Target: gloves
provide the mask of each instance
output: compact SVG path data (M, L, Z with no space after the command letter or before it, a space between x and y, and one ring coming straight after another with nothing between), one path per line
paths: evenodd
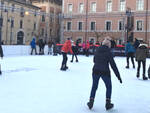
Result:
M118 79L121 84L122 84L122 80L120 76L119 75Z

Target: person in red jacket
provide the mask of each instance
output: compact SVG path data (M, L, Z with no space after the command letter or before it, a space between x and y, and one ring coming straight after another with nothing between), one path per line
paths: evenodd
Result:
M62 65L60 70L66 71L64 70L68 69L67 64L67 59L68 61L67 54L69 51L72 55L73 51L72 53L71 41L70 38L68 38L61 49L61 50L63 57Z
M89 56L89 52L90 44L88 40L87 39L86 46L86 56L88 57Z

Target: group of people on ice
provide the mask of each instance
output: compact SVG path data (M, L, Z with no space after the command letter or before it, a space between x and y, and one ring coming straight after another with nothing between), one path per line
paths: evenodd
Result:
M101 46L97 47L97 48L94 54L94 65L92 71L92 76L93 82L92 86L89 100L87 104L88 108L91 109L93 108L96 92L98 87L100 77L104 81L106 88L106 102L105 106L106 110L112 109L114 106L114 105L111 101L112 88L111 75L110 71L109 66L110 65L120 83L122 83L122 80L118 69L114 59L113 47L111 46L115 46L113 40L109 37L107 35L103 41ZM146 59L148 55L148 50L147 46L144 42L140 42L136 39L135 43L133 44L129 41L127 41L127 43L125 46L125 51L127 59L127 64L126 68L129 69L129 59L130 57L133 65L133 68L135 68L134 59L134 55L138 64L137 73L136 77L137 76L139 79L140 73L141 62L143 65L143 80L147 80L148 79L145 74L146 68ZM66 42L64 44L61 50L62 51L63 59L61 67L61 71L62 69L63 71L68 69L67 62L67 54L69 51L72 55L74 53L72 50L71 44L71 40L69 37ZM150 78L150 72L149 73L149 80ZM150 71L150 68L149 70Z
M138 64L136 77L138 78L140 77L140 73L141 63L143 67L143 74L142 72L143 80L148 80L148 79L145 74L146 70L146 58L148 57L149 53L147 44L142 41L140 41L136 39L135 38L135 43L133 44L132 42L128 41L127 40L127 44L125 46L125 51L127 59L127 65L126 67L128 70L129 66L129 58L131 58L131 63L132 61L133 68L135 68L134 57L135 55L135 60L137 61L137 65ZM150 77L150 71L149 73L150 69L148 72L149 79Z

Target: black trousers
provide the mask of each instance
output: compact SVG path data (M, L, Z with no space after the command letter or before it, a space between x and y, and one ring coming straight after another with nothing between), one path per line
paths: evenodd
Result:
M63 59L62 64L62 68L65 68L67 66L67 62L68 58L67 57L67 53L63 52L62 53Z
M138 63L137 74L141 73L140 72L141 62L143 66L143 75L145 76L146 65L146 61L143 61L142 60L138 61Z
M132 52L128 53L127 54L127 66L129 66L129 58L131 58L132 65L135 66L134 61L134 53Z
M36 48L32 48L31 51L31 56L33 52L33 50L35 50L35 54L37 54Z
M78 60L76 52L75 55L73 52L72 58L72 62L74 59L74 55L76 59L77 62Z

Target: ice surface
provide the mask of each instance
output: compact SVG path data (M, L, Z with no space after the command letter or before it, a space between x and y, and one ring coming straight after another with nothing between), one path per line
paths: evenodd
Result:
M112 101L115 105L114 109L109 111L105 111L105 92L106 90L103 82L100 79L99 87L97 91L95 102L93 109L89 110L86 105L89 98L92 82L92 75L91 77L93 62L93 56L87 57L83 56L79 56L79 63L74 62L70 64L71 57L72 56L68 55L68 62L69 70L65 71L60 71L60 68L62 60L62 56L27 56L5 57L0 61L2 66L2 70L3 74L0 77L0 113L108 113L106 112L115 113L150 113L150 81L143 81L141 75L139 80L136 77L136 69L131 68L131 63L130 65L130 69L125 69L126 63L126 57L114 57L120 72L124 84L120 84L112 71L112 83L113 87L112 92ZM150 59L147 59L147 69L150 63ZM136 66L137 69L137 63ZM142 75L142 69L141 72Z

